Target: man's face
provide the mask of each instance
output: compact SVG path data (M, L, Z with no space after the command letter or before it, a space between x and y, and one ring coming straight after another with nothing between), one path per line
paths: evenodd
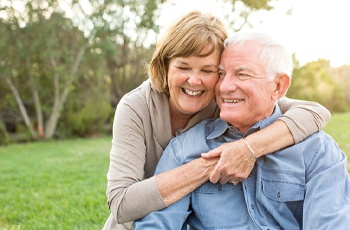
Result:
M260 60L261 46L253 42L246 42L241 47L231 44L228 45L222 53L219 71L220 78L216 86L216 100L221 110L220 115L221 118L237 128L244 133L255 123L271 115L274 108L275 100L272 95L276 87L275 83L267 80L266 69L261 65Z

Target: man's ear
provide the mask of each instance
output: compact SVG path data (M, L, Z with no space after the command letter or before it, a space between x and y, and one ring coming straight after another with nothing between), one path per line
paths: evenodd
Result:
M288 75L284 74L279 74L275 79L274 81L275 85L275 89L272 95L272 99L275 100L277 100L284 96L289 88L291 84L291 79Z

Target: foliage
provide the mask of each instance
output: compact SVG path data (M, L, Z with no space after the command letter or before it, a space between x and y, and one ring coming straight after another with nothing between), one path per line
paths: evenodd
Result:
M84 230L93 229L101 229L109 214L105 193L107 181L106 174L108 169L110 142L110 136L105 138L68 140L63 142L57 141L40 142L12 145L0 147L0 173L1 177L0 196L0 229L80 229Z
M34 1L26 0L20 1L2 0L0 4L0 66L2 70L0 74L0 117L11 137L19 132L20 128L26 127L25 139L49 139L53 137L67 137L72 135L85 136L98 131L97 126L105 126L104 121L111 122L114 109L123 95L139 85L147 78L146 67L151 57L159 30L156 20L159 15L159 8L166 0L121 0L85 1L83 6L79 0L70 1L48 0ZM347 67L335 71L329 67L329 61L320 61L296 68L292 87L289 91L289 97L318 101L333 111L346 111L350 109L350 91L346 90L350 86ZM250 0L221 0L228 6L225 12L232 31L249 25L250 16L260 10L270 10L273 2L269 0L254 1Z
M3 122L0 119L0 145L6 144L10 143L10 138L7 131L5 126Z
M336 84L340 86L341 91L337 93L345 94L344 95L344 100L345 100L343 109L341 110L346 111L350 111L350 89L349 91L350 85L350 65L345 65L338 68L332 68L331 70L331 74L333 77Z
M107 99L96 96L92 97L91 96L84 99L80 100L69 101L66 110L65 115L62 120L57 132L58 136L67 138L73 136L85 137L86 136L97 135L103 131L102 129L105 122L111 114L111 108L109 103ZM84 101L84 103L81 102Z
M155 21L157 7L163 0L126 1L112 0L102 2L85 2L91 6L91 12L82 7L79 1L67 2L65 7L56 0L37 1L22 1L23 10L18 10L18 3L4 0L0 2L0 23L4 25L0 29L3 35L0 41L0 63L3 70L0 80L6 79L1 85L8 85L7 93L12 93L16 102L9 109L15 110L19 109L22 119L33 138L52 138L59 122L64 122L61 117L70 117L71 111L67 111L66 99L73 89L80 88L80 99L86 93L83 84L77 85L82 82L76 79L83 78L92 85L96 79L110 77L107 90L104 84L94 91L103 95L97 97L102 100L106 99L104 91L111 95L107 99L114 108L124 93L137 86L145 78L143 66L144 55L148 60L150 56L149 48L144 48L143 44L150 31L157 32ZM82 118L85 127L94 120L105 120L105 115L94 114L94 119L86 113ZM81 120L77 120L77 124L72 126L78 133L89 132L82 128ZM7 105L0 105L1 114ZM71 13L70 19L65 16ZM86 111L85 104L81 108ZM107 110L103 109L105 113L110 114Z
M86 40L80 30L72 25L72 21L66 18L59 13L52 12L56 3L55 1L40 2L40 4L23 1L24 10L20 15L13 5L9 4L10 7L6 7L2 8L8 18L1 20L7 30L4 36L9 42L6 47L2 46L2 68L5 70L3 75L15 98L24 121L33 138L51 138L55 131L63 107L71 85L76 77L78 70L86 45ZM34 124L34 119L36 124L36 132L32 131Z
M301 67L294 69L292 83L290 88L287 94L288 97L305 100L316 101L324 105L332 112L343 112L347 110L347 105L350 101L346 99L344 91L346 91L342 82L336 80L336 79L332 72L332 68L330 66L329 61L323 60L319 60L316 62L311 62Z

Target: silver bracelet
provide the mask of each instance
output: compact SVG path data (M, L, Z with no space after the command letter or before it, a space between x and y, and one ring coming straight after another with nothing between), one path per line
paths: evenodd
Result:
M252 155L255 159L256 161L257 159L257 158L254 152L245 138L242 139L245 141L245 142Z

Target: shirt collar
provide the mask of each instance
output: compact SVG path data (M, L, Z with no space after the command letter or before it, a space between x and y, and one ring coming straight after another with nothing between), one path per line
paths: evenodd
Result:
M241 135L242 137L247 136L261 129L266 127L271 124L279 118L282 114L280 109L278 105L276 103L273 114L266 118L259 121L252 126L245 134L241 133L238 129L231 125L229 123L218 118L214 123L217 123L216 127L213 130L207 137L207 139L214 139L218 137L223 135L226 131L227 130L231 133L236 133Z

